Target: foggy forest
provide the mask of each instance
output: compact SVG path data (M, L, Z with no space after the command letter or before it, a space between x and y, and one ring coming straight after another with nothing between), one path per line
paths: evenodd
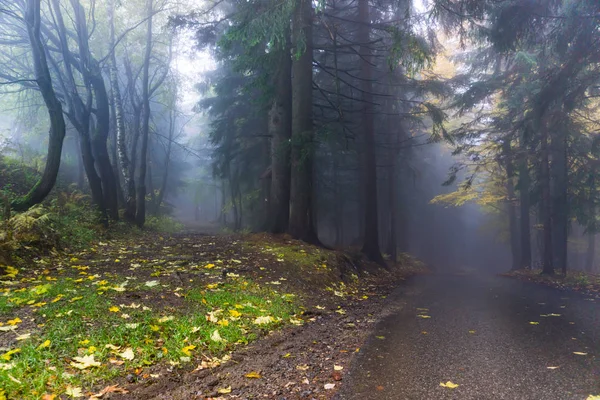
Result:
M589 0L0 0L0 399L427 399L600 399L600 320L596 303L600 296L600 259L596 252L600 222L600 3Z

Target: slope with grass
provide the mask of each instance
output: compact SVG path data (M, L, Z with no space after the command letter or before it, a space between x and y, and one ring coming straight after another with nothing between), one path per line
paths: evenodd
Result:
M388 272L367 273L368 265L345 254L321 249L285 239L259 235L240 236L167 235L139 232L130 237L98 241L82 251L38 257L28 265L8 268L0 283L0 379L2 392L8 398L30 399L87 396L104 391L133 395L149 385L179 374L202 370L215 371L223 364L231 364L231 357L250 343L281 329L292 329L316 321L315 313L342 315L346 312L343 306L349 299L366 302L378 279L393 280ZM396 270L396 278L415 273L422 268L417 262ZM231 390L230 386L213 387L215 396Z

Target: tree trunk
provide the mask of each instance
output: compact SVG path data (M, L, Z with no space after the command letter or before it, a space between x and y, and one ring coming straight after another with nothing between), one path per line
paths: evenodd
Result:
M101 215L100 216L102 221L105 226L108 224L108 216L106 212L106 208L104 202L104 198L102 194L102 182L96 171L95 166L92 148L90 141L89 135L83 134L80 137L80 149L84 166L90 187L93 202L97 205Z
M562 274L566 276L567 268L568 217L568 202L567 139L567 135L561 132L557 132L551 143L552 149L552 158L551 169L553 185L552 186L552 233L553 265L561 268Z
M113 175L115 179L116 185L117 195L119 207L125 204L125 199L124 194L122 188L122 175L119 166L117 138L117 129L116 127L117 123L115 109L114 95L111 92L110 99L110 106L111 124L113 128L111 131L109 144L110 143L109 149L111 160L111 164L113 171Z
M108 7L109 29L109 38L110 52L108 62L110 83L112 92L113 116L115 124L116 140L116 156L115 162L120 168L121 173L116 176L123 176L125 192L123 195L125 205L129 204L131 201L135 202L135 193L130 193L129 169L130 161L128 157L125 136L126 136L123 106L123 102L119 84L116 56L115 42L114 9L114 0L108 0ZM132 214L135 215L135 209Z
M510 141L510 139L505 138L503 144L503 153L506 175L507 204L507 211L509 222L509 227L510 243L512 259L512 270L519 270L521 260L520 253L519 227L517 221L516 198L514 184L514 175L513 156Z
M76 138L77 144L77 166L78 170L77 183L77 187L82 191L84 190L86 175L83 159L80 149L81 149L81 140L78 134Z
M310 242L316 238L316 233L311 230L312 225L310 208L311 200L311 181L313 157L312 84L312 2L308 0L296 0L296 7L292 20L292 44L295 56L292 63L292 153L291 186L289 232L294 238Z
M142 116L142 107L136 100L136 92L135 88L136 82L136 78L133 74L129 60L125 59L125 69L128 81L128 85L129 99L131 104L133 125L131 133L132 135L130 155L127 159L127 149L125 137L124 123L120 134L118 134L118 140L119 156L123 170L125 185L125 195L126 201L124 214L124 218L130 222L135 222L136 211L137 209L136 202L137 198L136 191L136 182L135 178L138 159L137 152L140 135L140 123ZM122 121L124 116L122 113Z
M338 249L344 245L343 224L344 202L343 198L341 194L339 172L340 167L339 163L340 151L334 148L331 156L333 160L333 164L334 206L334 219L335 239L334 244Z
M60 165L62 150L66 129L61 103L57 98L52 85L51 76L46 58L44 45L40 37L40 30L41 22L39 0L28 0L25 19L32 52L35 77L49 114L50 123L48 149L46 164L42 176L26 196L12 201L11 206L15 211L23 211L43 201L55 185Z
M554 274L552 243L552 216L551 203L550 180L549 151L548 146L548 130L545 122L543 120L541 128L541 149L540 181L542 196L540 209L543 223L543 247L542 262L543 268L542 273L550 275Z
M96 115L97 125L95 131L92 135L92 146L95 154L95 158L102 183L104 199L108 215L114 220L119 220L118 207L117 182L110 159L107 146L108 137L110 129L110 110L108 97L104 81L101 74L98 65L96 72L91 78L91 83L95 93L96 105Z
M373 102L372 87L372 52L369 46L370 38L370 16L368 0L358 0L358 27L357 38L360 44L359 51L360 59L361 95L363 103L362 107L362 133L364 137L364 156L365 184L362 189L364 193L365 204L364 224L365 228L363 246L361 251L371 260L385 266L385 262L380 251L377 190L377 175Z
M520 255L521 257L519 265L521 269L531 268L532 264L531 248L530 215L530 183L529 166L528 147L525 141L524 132L520 138L520 148L521 154L518 160L519 180L518 185L520 205Z
M142 82L142 100L143 104L141 135L140 166L138 178L138 182L136 207L136 216L135 221L139 228L143 227L145 223L146 211L146 204L145 200L146 192L146 171L147 155L149 136L150 107L149 80L149 67L152 49L152 26L153 0L147 0L147 19L148 17L146 36L146 46L144 60Z
M276 89L275 98L269 114L269 132L271 136L271 180L269 206L267 221L268 230L273 233L282 233L287 231L289 221L290 199L290 181L291 177L290 160L291 114L291 67L290 46L288 42L283 50L280 50L280 59L276 79Z

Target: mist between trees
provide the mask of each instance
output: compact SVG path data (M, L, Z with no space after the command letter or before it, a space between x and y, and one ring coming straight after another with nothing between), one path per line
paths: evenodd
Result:
M148 215L172 215L192 229L220 226L235 230L268 231L331 247L353 247L382 266L406 252L415 254L437 268L521 269L541 266L545 274L569 268L594 270L598 201L598 85L600 78L600 18L596 1L380 0L273 1L67 0L0 0L0 103L3 162L34 173L37 181L23 189L3 177L3 195L14 212L22 212L48 198L57 182L76 185L78 190L89 194L100 220L106 227L121 219L143 228Z

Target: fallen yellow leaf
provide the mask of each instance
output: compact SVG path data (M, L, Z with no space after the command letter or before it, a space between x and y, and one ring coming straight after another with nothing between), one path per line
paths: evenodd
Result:
M118 356L126 360L132 361L135 357L134 353L132 348L128 348L123 351L123 352L118 354Z
M80 387L76 387L68 386L65 392L65 394L72 398L78 398L83 397L83 393L81 388Z
M232 389L231 390L231 386L230 386L226 388L220 388L216 391L220 394L226 394L231 393Z
M539 322L534 321L530 321L532 322L529 322L529 324L534 325L539 325Z
M588 354L587 353L581 352L573 352L573 354L578 355L584 356Z
M120 308L116 306L111 306L109 309L110 312L114 312L115 313L120 311Z
M8 361L10 361L13 355L21 352L21 350L20 348L16 348L12 350L10 350L2 355L0 358L1 359Z
M49 340L44 341L42 344L41 343L38 347L38 349L41 349L49 347L51 345L51 341Z
M74 357L73 359L74 361L70 363L70 365L76 368L81 370L93 367L97 367L101 365L101 363L96 361L93 354L81 357Z
M246 378L253 379L260 379L262 376L257 372L253 371L245 375Z
M443 387L453 389L459 386L459 385L454 383L450 381L445 382L447 383L440 383L440 386Z
M182 351L185 355L190 356L191 354L191 350L193 350L197 347L194 345L190 345L182 348Z

